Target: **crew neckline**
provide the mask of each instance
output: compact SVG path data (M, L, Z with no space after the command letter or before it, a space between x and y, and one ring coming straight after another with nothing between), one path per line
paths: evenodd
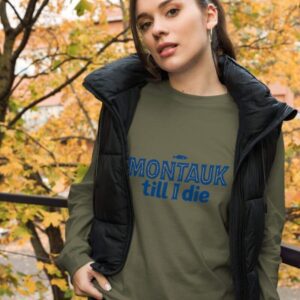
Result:
M234 102L231 96L228 92L222 94L216 95L209 95L205 96L201 95L195 95L182 92L173 88L170 83L168 79L164 80L159 83L160 88L165 91L167 95L168 95L174 100L183 104L188 105L196 106L207 105L219 105L222 103L226 103L226 104Z

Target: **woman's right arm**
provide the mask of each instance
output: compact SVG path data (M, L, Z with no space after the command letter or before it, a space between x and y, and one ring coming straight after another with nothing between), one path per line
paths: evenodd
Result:
M63 269L68 271L72 279L75 272L81 267L89 262L94 261L90 256L91 252L91 248L88 242L88 235L90 231L93 218L93 190L94 172L96 165L97 156L99 148L99 133L103 106L102 104L99 122L97 138L94 145L91 163L86 174L80 183L73 183L70 188L68 199L68 205L69 217L66 223L65 232L65 244L63 249L59 256L55 260L56 264Z
M59 256L55 260L58 266L65 270L67 270L71 277L72 278L77 269L92 260L90 256L91 250L90 246L87 240L87 237L90 230L93 217L93 209L92 200L93 184L92 171L93 167L92 164L89 168L87 173L81 183L73 183L71 186L68 198L68 205L69 217L66 222L65 233L65 242L64 247Z

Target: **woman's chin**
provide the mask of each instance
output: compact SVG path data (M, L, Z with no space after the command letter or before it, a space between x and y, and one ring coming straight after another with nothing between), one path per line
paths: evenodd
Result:
M170 57L167 59L159 59L156 63L159 67L165 71L170 72L177 72L175 71L182 67L182 63L181 63L174 57Z
M176 73L180 72L185 69L184 68L185 64L177 62L167 62L169 63L164 63L160 64L160 68L169 73Z

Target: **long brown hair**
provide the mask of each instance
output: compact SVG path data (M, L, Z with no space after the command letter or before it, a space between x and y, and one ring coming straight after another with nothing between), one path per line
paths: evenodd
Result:
M198 5L200 9L205 10L210 3L215 5L218 11L218 24L214 27L213 31L212 40L212 48L214 63L218 73L218 69L216 61L218 55L226 54L232 58L236 59L235 51L232 43L228 35L226 25L225 12L219 0L195 0ZM130 0L130 5L129 9L130 15L130 25L131 29L136 50L139 57L143 63L145 67L153 76L153 81L159 81L164 79L168 77L167 72L161 69L155 62L152 56L146 53L139 37L136 19L136 4L137 0Z

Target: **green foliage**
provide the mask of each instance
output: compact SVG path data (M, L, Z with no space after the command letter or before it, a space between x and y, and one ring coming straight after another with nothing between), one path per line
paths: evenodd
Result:
M85 12L86 11L90 11L90 13L93 9L93 5L87 0L80 0L76 6L75 9L77 13L78 16L82 16Z
M52 67L54 71L55 70L59 67L60 63L61 65L61 60L57 59L59 60L54 60Z
M19 103L18 104L17 99L13 99L11 98L8 104L8 107L11 112L16 113L17 113L20 108Z
M75 56L79 53L80 47L81 46L77 43L74 43L70 44L67 48L67 54L71 56Z
M76 171L76 175L75 180L74 182L78 183L81 182L88 170L88 167L90 166L86 165L80 164L77 169Z

